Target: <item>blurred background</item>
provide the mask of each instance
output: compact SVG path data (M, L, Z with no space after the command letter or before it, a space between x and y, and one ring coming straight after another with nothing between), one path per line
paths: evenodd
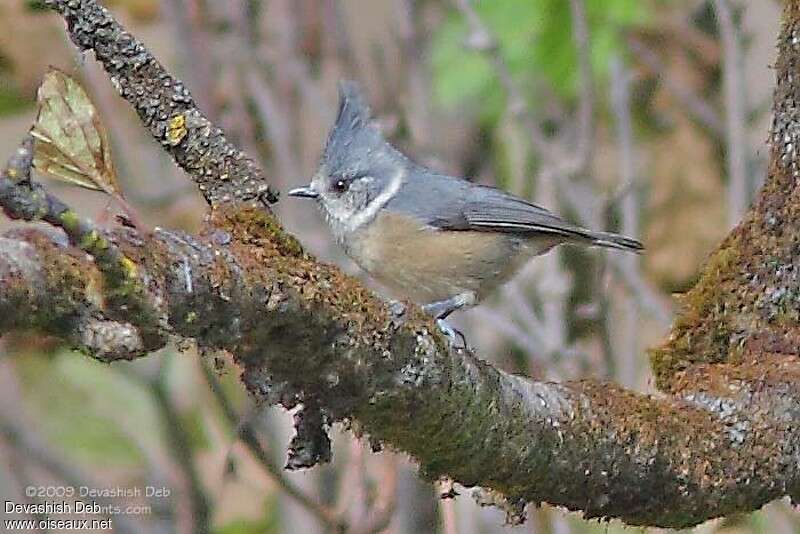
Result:
M329 0L109 0L103 3L188 85L201 108L266 169L274 184L282 190L308 182L336 112L337 80L359 80L386 135L415 159L436 169L511 190L584 225L639 237L648 249L642 257L563 248L536 260L488 302L453 319L482 357L507 370L549 381L601 377L644 392L654 391L645 351L666 334L680 294L692 285L705 257L741 216L764 178L779 1L686 0ZM422 481L407 456L386 450L374 455L367 441L336 427L333 463L302 472L283 472L293 416L282 409L251 405L238 381L238 372L226 354L199 354L188 341L136 362L104 366L33 333L0 340L0 498L17 502L38 502L26 494L27 487L167 488L170 495L109 497L98 501L124 507L123 513L111 515L117 532L324 533L343 520L351 532L472 534L502 532L568 533L637 532L618 523L592 523L553 507L530 508L526 525L506 527L502 511L477 506L469 490L443 481ZM194 187L149 137L90 56L79 56L67 41L61 20L29 1L3 0L0 4L0 159L9 156L34 119L36 87L50 64L82 79L111 135L114 157L124 194L150 224L196 231L206 207ZM308 203L287 199L276 206L282 219L312 253L357 275L358 270L331 241L317 211ZM773 503L758 513L709 522L693 532L800 532L800 519L787 503ZM103 218L107 200L102 195L54 183L51 188L87 216Z

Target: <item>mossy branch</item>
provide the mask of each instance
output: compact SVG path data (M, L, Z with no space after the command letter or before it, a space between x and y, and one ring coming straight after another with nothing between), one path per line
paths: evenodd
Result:
M163 345L162 330L162 313L149 293L135 262L124 254L113 242L88 220L82 218L72 209L31 179L31 169L33 157L33 137L27 135L0 175L0 207L9 218L27 221L43 221L63 230L71 244L90 255L99 269L104 287L103 294L109 319L124 320L130 315L138 317L137 327L141 329L143 349L153 350Z
M264 210L215 209L201 237L159 232L153 236L161 253L145 262L154 297L165 304L174 334L195 338L201 346L230 350L243 370L243 382L256 398L290 407L311 400L335 420L347 419L375 439L415 456L427 477L447 476L469 486L478 485L493 489L514 502L548 502L583 511L589 517L618 517L630 523L678 527L692 525L711 517L751 510L783 495L796 493L800 479L800 360L765 348L742 353L737 364L697 364L674 377L673 396L656 398L631 392L609 383L582 381L559 384L535 382L504 373L462 351L449 351L429 319L410 308L401 318L391 314L385 303L334 267L320 264L287 241ZM84 255L69 288L58 277L16 281L39 303L66 293L78 295L60 307L79 309L90 298L77 298L92 285L82 278L95 270ZM34 249L42 270L55 272L64 255L53 255L45 235L37 234L8 242ZM112 237L130 257L145 258L155 248L122 232ZM0 286L0 295L9 295L9 288Z
M448 349L430 321L412 306L400 317L355 280L305 254L267 210L218 205L210 214L205 232L197 237L158 231L146 241L123 231L109 237L147 278L151 297L161 303L170 328L178 335L195 338L200 345L229 350L243 369L243 382L256 398L290 407L303 402L322 409L334 421L346 419L373 438L412 454L428 477L447 476L467 486L478 485L494 490L514 504L547 502L582 511L589 517L617 517L631 524L686 527L713 517L752 510L783 496L800 497L800 280L798 269L800 214L799 113L800 11L795 0L786 3L786 19L780 41L770 174L755 206L710 259L695 289L688 295L668 342L651 353L658 384L665 394L657 398L625 390L613 384L587 380L560 384L531 381L499 371L470 353ZM49 1L65 16L71 36L81 49L92 48L156 138L176 141L163 144L204 189L212 205L227 199L253 200L267 185L249 160L243 164L219 130L208 124L183 133L174 112L185 113L191 127L199 114L183 96L186 90L161 89L154 107L145 102L158 84L174 88L174 80L108 13L91 0ZM0 278L0 310L7 310L25 294L39 304L22 310L31 314L30 325L65 336L61 320L46 319L41 304L58 303L58 318L78 316L93 304L91 279L98 270L87 257L59 248L44 234L33 233L0 241L0 247L25 249L25 259L38 267ZM41 276L65 267L72 264L71 277ZM0 321L0 329L19 328L23 320ZM209 145L202 142L205 131L216 140ZM179 95L177 109L165 101Z

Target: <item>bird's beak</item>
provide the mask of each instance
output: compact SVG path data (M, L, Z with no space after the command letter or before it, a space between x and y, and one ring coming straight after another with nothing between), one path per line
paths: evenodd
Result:
M320 195L310 186L306 186L291 190L287 193L288 196L297 197L312 198L316 198Z

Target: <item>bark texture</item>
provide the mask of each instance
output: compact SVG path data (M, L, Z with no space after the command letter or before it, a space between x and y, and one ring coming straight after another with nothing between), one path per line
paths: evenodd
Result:
M688 294L668 340L650 354L661 396L652 397L593 380L559 383L538 382L501 372L469 352L449 349L433 324L417 309L394 310L337 268L314 261L281 227L268 208L244 205L270 190L263 174L196 110L186 90L94 0L53 0L46 2L65 17L71 37L81 49L93 49L122 95L136 108L145 125L201 187L212 206L204 233L194 236L160 230L144 236L126 229L102 235L115 255L136 265L122 291L114 291L116 277L98 252L67 231L69 240L33 229L0 238L0 331L33 327L61 337L103 361L140 356L166 341L166 334L196 339L199 345L230 350L241 367L243 383L256 398L290 407L302 403L305 408L293 447L297 466L326 458L326 425L344 420L373 439L412 455L428 477L447 476L465 485L489 488L517 510L527 503L547 502L583 512L588 517L617 517L630 524L686 528L713 517L754 510L781 496L800 497L800 230L799 111L800 1L787 2L779 48L769 177L752 210L709 259L695 288ZM8 214L20 217L20 208L37 189L24 179L24 158L15 158L0 179L0 202ZM136 304L146 294L151 306ZM163 335L152 335L156 324Z

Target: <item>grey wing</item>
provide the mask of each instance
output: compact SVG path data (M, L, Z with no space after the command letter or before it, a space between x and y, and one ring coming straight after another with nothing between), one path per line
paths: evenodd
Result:
M568 222L544 208L495 188L473 184L464 180L429 173L425 176L417 176L405 184L401 195L397 195L386 207L414 215L429 225L438 228L452 230L468 230L528 234L541 233L564 237L565 241L581 241L600 246L640 251L643 247L638 241L615 234L591 231Z
M581 229L571 224L544 208L494 188L485 186L473 185L470 189L462 208L463 214L471 229L507 232L540 232L566 235L581 234Z
M566 241L581 241L592 245L618 249L638 251L643 249L642 244L635 240L618 234L588 230L568 222L544 208L494 188L484 186L472 185L463 207L464 217L471 229L501 232L530 233L541 233L564 237Z
M581 230L541 207L492 187L477 185L461 179L420 171L411 175L398 193L387 205L387 209L412 215L426 224L440 229L510 232L543 232L567 235Z
M427 172L424 168L419 167L411 169L409 177L395 196L386 204L385 208L390 211L412 216L424 224L432 227L453 230L469 230L469 224L464 215L464 209L465 201L468 196L468 189L472 184L464 180Z

